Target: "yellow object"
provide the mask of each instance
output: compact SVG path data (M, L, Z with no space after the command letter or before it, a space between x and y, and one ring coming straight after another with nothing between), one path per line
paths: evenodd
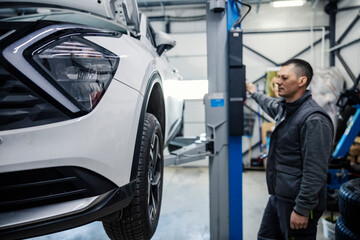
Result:
M264 122L266 123L262 123L261 127L262 143L264 145L266 145L267 141L266 143L266 136L268 131L272 132L272 128L275 126L275 122Z
M277 75L277 71L268 71L266 77L266 79L267 91L266 91L268 96L273 97L279 97L278 92L278 87L276 83Z

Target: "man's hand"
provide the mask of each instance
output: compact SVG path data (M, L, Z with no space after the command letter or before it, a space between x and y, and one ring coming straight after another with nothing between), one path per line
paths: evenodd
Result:
M292 210L290 221L290 225L291 229L306 229L307 227L308 221L308 217L302 216L293 211Z
M250 93L252 94L257 91L257 89L256 85L252 84L254 83L246 82L246 90Z

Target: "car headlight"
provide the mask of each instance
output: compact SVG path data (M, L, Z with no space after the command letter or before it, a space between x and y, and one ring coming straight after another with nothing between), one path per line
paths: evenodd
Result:
M33 58L40 66L55 82L59 86L65 91L65 95L67 95L80 105L83 110L90 111L97 105L110 83L116 71L119 61L119 57L111 52L80 37L73 36L67 38L55 41L37 50L33 54Z

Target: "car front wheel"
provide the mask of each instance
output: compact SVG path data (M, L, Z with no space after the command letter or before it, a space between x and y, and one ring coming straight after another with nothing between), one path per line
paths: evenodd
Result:
M142 131L141 146L139 157L138 174L136 185L136 193L132 201L129 206L123 209L122 216L119 220L111 221L104 221L103 224L105 230L110 239L123 240L139 240L150 239L153 235L156 229L159 219L162 196L163 168L164 164L163 155L163 137L160 124L154 115L146 112L144 126Z

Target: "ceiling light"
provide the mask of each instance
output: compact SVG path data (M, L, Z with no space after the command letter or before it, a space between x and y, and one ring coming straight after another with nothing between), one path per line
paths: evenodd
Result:
M271 2L271 5L274 7L288 7L303 6L305 4L306 0L285 0L283 1L275 1Z

